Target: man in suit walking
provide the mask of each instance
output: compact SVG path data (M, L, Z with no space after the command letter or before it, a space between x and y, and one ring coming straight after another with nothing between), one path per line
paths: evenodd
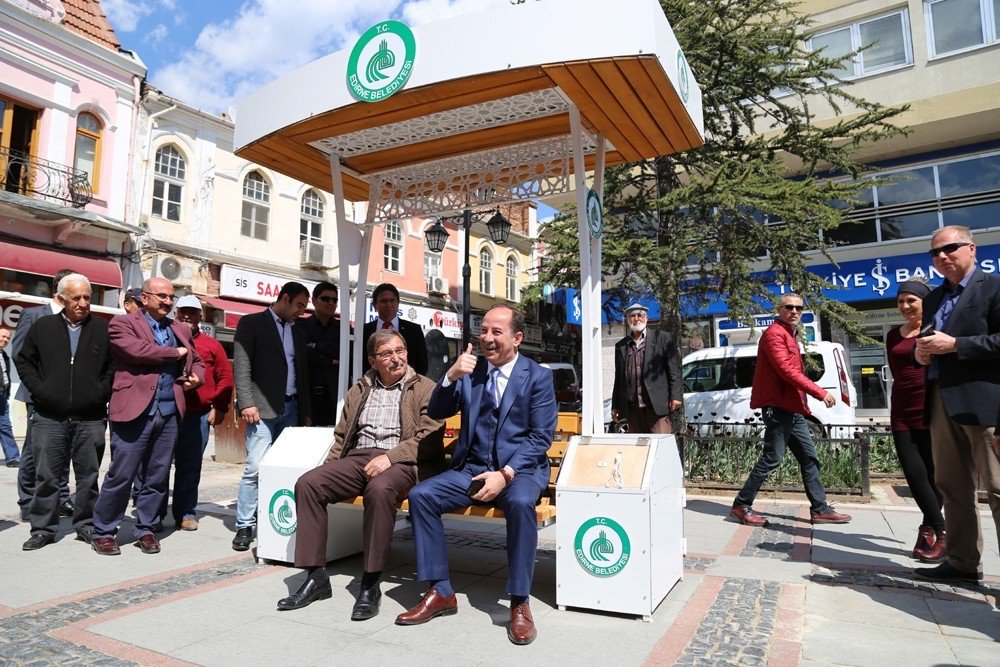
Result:
M372 294L372 302L378 314L377 319L364 325L362 343L367 350L367 341L376 330L394 330L399 332L405 339L409 353L409 364L418 374L426 375L428 367L426 342L422 329L419 324L398 317L400 300L398 289L392 283L384 283L375 287ZM363 372L366 373L372 368L367 358L363 356Z
M10 329L0 328L0 439L6 467L15 468L19 466L19 451L14 437L9 415L9 395L11 383L10 377L11 367L10 358L5 350L11 339Z
M18 472L18 501L22 520L27 521L29 517L29 508L33 498L36 486L36 470L31 448L32 434L32 417L34 409L30 394L26 386L22 382L14 398L26 404L27 421L20 459L20 468ZM56 272L51 285L52 300L47 304L28 308L22 311L11 342L10 356L16 359L35 321L43 317L61 312L62 307L55 298L59 282L65 277L74 273L72 269L62 269ZM60 515L71 516L74 510L69 495L68 481L69 469L60 480Z
M246 424L247 460L238 493L236 533L231 546L235 551L247 551L250 546L257 517L259 464L271 445L287 426L310 425L310 403L306 341L301 329L292 326L308 306L309 292L305 286L297 282L288 282L282 287L274 304L260 313L244 316L238 324L234 340L234 370L238 407Z
M945 277L945 282L924 298L923 325L933 327L934 334L917 339L916 361L928 367L925 411L930 423L936 486L942 494L947 538L946 561L935 567L915 569L917 577L940 581L981 581L983 541L976 498L977 479L983 484L996 527L1000 530L1000 441L996 438L1000 395L1000 276L985 273L976 267L976 248L971 231L967 227L947 226L932 235L930 252L936 269Z
M615 379L612 400L612 419L617 422L624 417L627 421L630 433L670 434L673 429L668 415L682 406L683 393L679 353L669 334L647 329L648 307L635 303L626 308L625 316L630 332L615 345Z
M190 328L167 317L174 304L174 289L170 282L160 278L151 278L142 285L142 310L113 318L109 326L110 345L115 364L115 371L109 408L111 427L111 462L95 507L92 547L99 555L116 555L121 553L114 537L127 507L133 482L142 465L145 471L136 503L137 519L134 535L143 553L159 553L160 545L153 533L153 527L163 519L161 512L167 492L169 473L180 422L185 412L184 391L193 389L201 383L205 370L192 339Z
M20 377L31 392L35 408L33 416L34 458L37 470L37 487L30 509L31 535L22 548L26 551L35 550L54 542L59 522L59 480L67 474L72 459L76 478L73 524L78 539L90 543L95 503L98 497L99 470L105 447L105 433L113 372L107 321L90 314L92 290L87 278L79 274L72 274L59 281L56 298L64 307L60 314L43 317L34 324L16 361Z
M446 419L461 410L463 427L451 460L453 468L414 487L408 497L413 526L419 578L431 584L420 603L397 618L397 625L419 625L437 616L457 613L457 601L450 581L442 514L478 503L492 503L502 510L506 519L509 572L506 588L512 602L508 638L515 644L530 644L537 636L528 602L537 551L536 505L549 480L548 449L552 442L557 421L557 413L552 372L517 352L524 332L524 315L510 306L496 305L483 318L479 344L484 357L473 356L471 344L435 387L427 411L432 419Z

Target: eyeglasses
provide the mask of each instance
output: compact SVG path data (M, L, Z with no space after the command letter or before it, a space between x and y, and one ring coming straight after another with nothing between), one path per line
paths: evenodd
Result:
M804 312L804 305L796 305L786 304L781 306L782 309L789 311Z
M400 347L392 350L388 350L377 353L375 356L383 360L387 360L392 358L393 356L402 357L406 356L408 349Z
M327 296L320 296L316 300L326 303L335 303L339 300L337 297Z
M942 253L948 254L949 255L955 252L962 247L973 245L969 242L956 242L937 247L938 248L932 248L928 251L931 257L935 258Z
M158 293L154 293L146 291L141 292L148 295L153 296L162 301L171 301L175 300L175 294Z

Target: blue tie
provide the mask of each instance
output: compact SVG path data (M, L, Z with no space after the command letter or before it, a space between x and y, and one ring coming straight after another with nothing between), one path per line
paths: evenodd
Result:
M499 408L500 402L498 391L499 387L498 386L497 377L500 372L500 368L493 368L490 372L486 386L486 390L489 396L493 409L495 410Z

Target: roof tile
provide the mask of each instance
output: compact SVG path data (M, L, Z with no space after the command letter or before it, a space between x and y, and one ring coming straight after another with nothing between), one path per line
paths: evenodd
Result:
M121 45L98 0L61 0L66 13L62 23L67 29L80 34L96 43L116 51L120 49Z

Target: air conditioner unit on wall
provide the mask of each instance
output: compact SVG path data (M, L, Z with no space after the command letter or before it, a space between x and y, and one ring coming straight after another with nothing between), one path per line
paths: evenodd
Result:
M314 241L304 241L301 245L301 265L322 268L330 268L334 267L333 249L331 245L327 245Z
M426 286L428 293L435 294L448 294L450 286L448 280L437 276L433 276L427 281Z
M175 256L170 254L160 253L155 256L151 273L151 277L166 279L175 286L189 288L193 285L200 269L200 263L194 260Z

